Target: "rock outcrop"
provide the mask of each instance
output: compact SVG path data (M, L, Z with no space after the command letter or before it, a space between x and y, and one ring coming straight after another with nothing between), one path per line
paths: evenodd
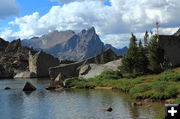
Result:
M178 35L160 35L159 38L158 43L160 47L164 50L164 53L165 57L169 63L169 65L173 67L180 66L180 36Z
M36 87L31 84L30 82L26 82L25 87L24 85L23 91L32 91L36 90Z
M20 46L21 48L21 40L19 39L17 40L15 40L8 44L8 45L5 50L5 52L12 52L17 51Z
M92 78L96 76L101 74L103 71L108 71L106 70L110 71L108 70L117 71L118 70L118 66L122 65L121 64L121 57L120 59L109 62L105 64L91 64L93 63L89 64L88 63L89 70L82 74L83 73L79 72L79 77L88 78ZM87 67L87 65L86 65L81 68Z
M33 72L26 71L19 73L14 76L14 78L36 78L37 77L35 73Z
M13 76L13 72L7 70L3 67L4 66L0 64L0 78L8 78Z
M59 65L59 61L58 58L54 58L54 57L50 55L45 53L46 52L40 51L38 52L33 54L32 52L29 52L29 70L30 72L34 72L35 73L37 77L49 77L49 68L52 67Z
M8 45L9 43L10 42L6 41L1 38L0 39L0 51L4 51Z
M10 90L12 88L8 87L5 87L4 90Z
M11 42L10 43L0 38L0 78L13 78L17 73L25 71L28 69L28 53L29 51L33 52L37 52L36 51L30 48L23 46L21 46L21 41L19 39Z
M81 74L86 74L88 72L89 68L84 65L88 64L87 65L92 63L95 64L103 64L111 61L116 60L119 58L111 49L109 49L104 52L96 56L82 61L69 64L62 64L58 66L50 68L49 72L51 79L55 79L58 75L59 74L61 73L64 77L64 79L70 78L77 77L79 76L79 72L83 73Z

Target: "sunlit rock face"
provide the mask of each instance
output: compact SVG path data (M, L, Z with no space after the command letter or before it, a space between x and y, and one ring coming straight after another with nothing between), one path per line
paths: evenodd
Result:
M49 68L52 67L59 65L59 61L58 58L55 58L52 56L43 52L44 51L40 51L38 52L33 54L32 52L29 52L29 70L30 72L34 72L37 76L38 77L48 77L49 75Z

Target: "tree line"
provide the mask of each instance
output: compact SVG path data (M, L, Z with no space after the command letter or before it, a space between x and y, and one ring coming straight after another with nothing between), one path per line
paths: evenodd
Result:
M141 40L137 41L137 40L136 36L132 33L130 40L129 47L127 54L122 58L122 64L119 68L122 74L123 73L128 73L132 74L141 75L149 73L158 73L162 71L165 68L164 63L165 65L164 53L163 48L162 50L158 44L158 35L156 34L148 33L146 30L144 37L144 41L143 44Z

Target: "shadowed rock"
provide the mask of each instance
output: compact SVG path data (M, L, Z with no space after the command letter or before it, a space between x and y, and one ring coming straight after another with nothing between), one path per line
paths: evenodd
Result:
M49 72L51 79L55 79L58 75L60 72L64 77L65 79L70 78L77 77L79 76L79 72L83 73L81 74L86 74L90 69L90 67L86 66L88 67L84 66L87 64L87 65L91 63L98 64L103 64L111 61L116 60L119 58L111 49L109 49L104 52L96 56L82 61L69 64L61 65L54 67L50 68L49 71ZM83 70L82 67L85 67Z
M12 52L17 51L20 46L21 48L21 40L19 39L17 40L15 40L8 44L7 49L6 47L5 52Z
M133 106L142 106L142 103L140 102L134 102L130 104Z
M32 49L24 46L21 46L21 39L15 40L11 42L10 43L0 38L0 78L13 78L16 74L27 70L28 64L28 53L29 51L33 52L37 52Z
M164 55L166 59L169 66L173 67L180 66L180 35L160 35L159 38L158 43L160 47L164 50Z
M10 90L12 88L8 87L3 88L6 90Z
M105 111L111 112L113 109L110 107L106 108L103 108L100 110Z
M26 82L25 87L24 85L23 91L32 91L36 90L36 87L31 84L30 82Z
M29 70L30 72L34 72L37 76L38 77L49 77L49 71L48 71L50 67L53 67L59 65L59 61L58 58L55 58L51 55L47 54L44 52L42 51L40 51L34 54L31 52L29 52Z
M59 81L59 82L52 81L45 87L47 91L48 90L52 90L59 89L63 88L63 83Z

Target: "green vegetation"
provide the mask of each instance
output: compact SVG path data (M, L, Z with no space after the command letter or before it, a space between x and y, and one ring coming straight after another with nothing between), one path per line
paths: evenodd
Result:
M143 46L141 41L140 40L138 46L136 42L137 41L136 37L133 33L132 36L130 40L129 48L127 53L122 59L122 66L119 67L120 71L123 73L128 73L136 75L138 74L138 75L140 74L141 75L146 73L147 71L148 60L146 55L146 51L144 47Z
M167 71L166 71L159 76L155 78L156 80L163 81L180 81L180 73L176 72L172 71L174 70L169 70Z
M165 66L166 62L165 64L164 52L159 46L157 41L158 39L158 35L152 35L152 33L150 39L147 31L144 36L144 46L141 41L141 39L137 45L137 40L135 35L133 33L130 40L129 47L127 54L122 58L122 66L119 67L120 71L123 73L129 73L135 75L142 75L150 73L159 73L169 66Z
M147 53L149 61L149 65L148 67L151 72L157 73L161 72L163 68L162 65L164 61L164 52L159 46L157 42L158 38L158 37L159 36L156 35L152 36L151 40L148 45L148 55Z
M96 86L105 87L112 87L113 89L117 89L123 92L128 93L134 98L137 99L146 99L148 98L156 100L162 100L172 98L177 98L178 95L180 95L180 85L179 78L180 74L179 72L175 72L171 70L168 71L165 71L165 72L158 75L154 75L154 77L148 78L146 77L148 76L142 76L135 78L127 79L129 78L121 78L120 79L121 75L119 72L107 71L104 72L100 75L93 78L85 79L80 78L82 79L75 80L70 84L72 88L73 87L79 88L92 89L96 87ZM179 99L174 100L177 102L180 101Z
M144 46L141 41L141 39L137 45L137 40L135 35L133 33L130 41L129 48L127 53L122 59L122 64L119 68L119 71L114 72L112 71L106 71L101 74L100 75L93 78L85 79L79 79L74 81L70 84L72 87L81 88L92 89L96 87L96 86L105 87L112 87L113 89L117 89L123 92L129 93L133 98L138 99L146 99L163 100L171 98L175 99L175 102L179 103L180 99L176 98L180 95L180 74L179 70L167 70L162 73L159 73L164 70L169 68L165 59L163 50L159 47L157 42L158 38L158 35L153 35L149 36L148 32L146 32L144 38ZM151 75L146 75L148 74L153 74Z

